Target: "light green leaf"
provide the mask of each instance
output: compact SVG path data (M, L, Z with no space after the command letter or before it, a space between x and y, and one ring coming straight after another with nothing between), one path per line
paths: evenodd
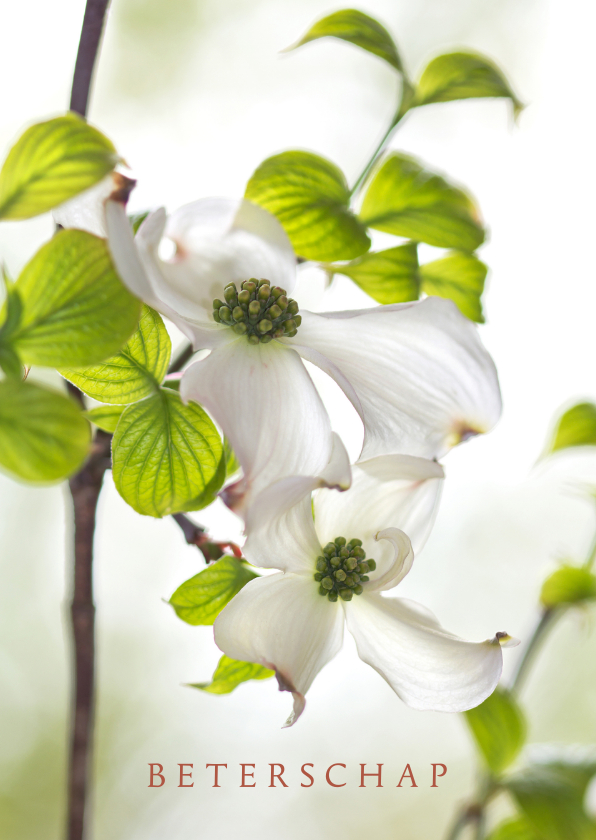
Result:
M177 393L168 389L160 389L156 394L127 407L121 417L113 438L113 475L116 488L128 504L141 514L160 517L176 512L198 510L210 502L225 478L225 464L221 440L213 424L201 407L194 403L184 405Z
M405 71L396 46L389 32L376 20L360 11L353 9L344 9L325 17L314 24L303 37L300 41L290 47L286 51L295 49L310 41L329 36L349 42L379 57L388 63L401 74Z
M181 585L174 593L169 601L179 618L192 625L212 625L216 617L231 599L250 581L257 577L246 564L225 556Z
M0 173L0 219L26 219L48 211L92 186L113 170L118 161L115 148L106 137L75 114L70 114L34 125L25 131L10 151Z
M579 403L564 412L557 422L551 441L548 445L544 454L547 455L563 449L580 446L596 446L596 405L592 403Z
M497 688L493 694L477 707L465 712L465 717L475 741L489 768L496 775L500 775L515 759L524 743L526 734L526 726L522 712L512 696L504 690Z
M224 654L220 660L210 683L189 684L189 686L214 694L227 694L231 692L240 684L249 680L261 680L274 676L274 672L258 664L239 661L231 659Z
M481 299L488 269L486 265L474 255L459 251L454 251L443 258L420 266L420 274L422 289L427 295L435 295L448 298L455 302L462 313L471 320L480 323L484 322Z
M22 313L18 327L11 334L11 343L25 363L56 367L67 365L85 365L95 363L111 355L118 350L134 330L140 314L141 304L125 287L114 270L105 240L79 230L62 230L41 248L24 268L15 285L22 302Z
M114 433L121 415L125 407L121 405L103 405L84 412L85 417L101 429L110 433Z
M547 578L542 587L540 598L541 602L545 607L550 608L566 604L575 604L596 598L596 575L584 568L566 565L560 568Z
M515 818L502 823L496 827L490 834L487 840L540 840L540 839L529 823L523 818Z
M439 56L430 62L423 72L416 89L416 96L412 107L434 103L473 98L497 97L510 99L513 105L515 117L524 107L515 95L503 74L493 62L481 55L468 52L457 52Z
M27 382L6 379L0 383L0 465L13 474L27 481L36 482L50 482L64 478L76 472L86 457L90 441L90 427L75 402L58 393Z
M229 476L233 475L241 469L240 464L227 438L224 437L224 452L226 460L226 475Z
M264 208L276 216L285 229L296 252L305 259L329 261L355 258L370 249L370 241L364 227L349 209L350 195L344 175L339 168L329 161L312 153L301 151L288 151L269 158L258 167L248 182L245 197Z
M368 253L346 264L335 264L324 267L330 272L348 276L373 299L382 304L399 303L418 299L420 292L418 269L417 246L415 242L378 252Z
M135 402L156 392L166 373L171 354L171 344L169 336L160 315L144 304L138 328L119 353L100 364L84 369L61 368L61 374L89 396L101 402L113 404L125 404Z
M528 822L542 840L594 840L596 836L596 823L586 814L583 804L585 793L589 782L596 773L596 761L579 761L575 762L553 761L553 762L531 765L515 776L505 780L504 784L512 794Z
M147 217L151 211L144 211L133 214L130 214L128 217L134 233L135 235L143 222Z
M442 177L424 169L420 162L404 154L391 153L374 175L365 195L360 213L360 219L366 226L440 247L455 248L466 251L474 251L484 240L484 233L478 210L470 196L447 182Z

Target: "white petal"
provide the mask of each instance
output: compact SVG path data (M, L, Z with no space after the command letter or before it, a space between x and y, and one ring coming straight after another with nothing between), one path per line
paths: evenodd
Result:
M390 589L395 587L402 581L412 568L414 557L411 543L407 535L402 531L396 528L388 528L376 533L376 539L388 542L392 548L393 554L390 564L386 567L381 566L381 575L378 568L370 581L364 583L365 592L376 592Z
M378 307L366 310L319 314L301 311L302 323L295 338L285 340L306 359L317 365L337 381L360 414L365 427L365 440L361 460L389 453L405 453L429 458L440 457L452 446L471 436L491 429L500 415L501 405L497 374L491 358L480 342L476 327L462 315L451 301L440 298L428 298L420 302Z
M435 461L404 455L388 455L357 464L353 468L352 488L344 494L331 493L321 490L315 496L314 507L317 532L323 545L339 536L361 539L368 556L378 560L383 555L390 556L389 547L380 549L375 543L375 534L380 530L393 527L405 531L412 542L416 555L421 550L430 532L436 514L444 477L442 466Z
M452 712L461 712L477 706L493 692L500 678L502 667L501 647L496 639L478 643L465 641L445 631L425 612L401 599L388 599L378 595L365 593L344 605L348 627L355 639L360 658L378 671L406 704L416 709Z
M86 231L102 238L107 237L104 210L104 203L114 191L120 189L122 176L112 171L109 175L89 189L71 199L53 210L52 214L55 222L65 228L74 228Z
M291 725L304 709L304 696L317 674L338 652L343 640L343 612L338 603L332 603L318 594L318 586L311 577L291 574L276 574L253 580L242 589L223 610L214 623L215 642L228 657L243 661L256 662L276 671L281 690L290 690L294 698L294 711L285 725Z
M249 506L250 498L274 483L290 476L320 476L329 463L334 446L329 419L318 394L299 356L287 347L274 341L268 344L250 345L244 336L229 344L215 349L206 359L196 362L185 371L181 383L182 400L195 400L207 408L224 431L243 469L244 476L240 483L230 490L230 499L234 499L235 509L240 513Z
M321 545L316 533L313 521L311 493L314 489L324 486L332 487L337 491L349 487L351 475L348 457L342 442L333 432L333 447L330 462L320 476L292 476L275 483L258 494L246 512L246 528L247 540L243 548L244 555L253 565L290 571L304 571L314 575L316 558L321 554ZM226 499L225 490L222 496Z

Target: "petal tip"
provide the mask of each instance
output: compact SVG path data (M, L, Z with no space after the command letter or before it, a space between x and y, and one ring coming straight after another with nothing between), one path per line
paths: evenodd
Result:
M503 648L517 647L520 643L520 640L514 637L510 636L507 632L501 631L496 633L492 643L499 644Z
M287 679L274 665L267 665L270 669L274 670L280 691L288 691L292 693L293 699L293 709L282 728L283 729L293 726L302 714L306 704L305 696L297 690L289 679Z
M108 200L117 202L126 206L131 193L135 187L137 182L135 180L116 172L117 173L113 173L114 189L110 194Z

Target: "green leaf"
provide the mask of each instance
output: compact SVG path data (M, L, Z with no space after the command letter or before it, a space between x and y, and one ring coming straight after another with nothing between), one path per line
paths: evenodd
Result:
M239 661L231 659L224 654L220 660L210 683L203 683L189 684L189 686L214 694L227 694L233 691L240 684L251 679L260 680L274 676L274 672L258 664Z
M376 20L360 11L353 9L344 9L325 17L314 24L303 37L300 41L290 47L286 51L296 49L304 44L317 39L330 36L349 42L379 57L388 63L400 73L404 73L403 65L396 46L389 32Z
M423 72L416 89L416 96L412 107L435 103L474 98L494 97L511 99L516 117L524 106L515 95L503 74L493 62L481 55L468 52L457 52L439 56L430 62Z
M250 581L259 576L250 570L248 566L234 558L225 556L181 585L174 593L169 600L179 618L191 625L212 625L220 612L233 597Z
M399 153L391 153L374 175L365 195L359 217L366 226L440 247L453 248L473 252L484 240L484 233L478 210L470 196L450 184L441 177L427 170L415 159Z
M121 415L126 407L119 405L103 405L84 412L85 417L101 429L110 433L114 433Z
M183 404L178 394L168 389L160 389L156 394L127 407L121 417L113 438L113 475L116 488L128 504L141 514L160 517L176 512L200 509L210 502L225 478L225 464L221 439L212 422L202 408L195 403Z
M584 568L566 565L560 568L547 578L542 587L540 598L542 604L547 608L551 608L566 604L575 604L596 598L596 575Z
M515 759L524 743L526 734L526 727L523 714L512 696L504 690L497 688L493 694L477 707L465 712L465 716L475 741L489 768L496 775L500 775Z
M10 151L0 173L0 219L26 219L48 211L92 186L113 170L118 161L115 148L106 137L75 114L70 114L34 125L25 131Z
M62 230L41 248L24 268L15 285L22 302L22 312L19 324L10 337L16 351L26 363L55 367L96 363L117 351L134 330L139 318L141 304L125 287L114 270L105 240L79 230Z
M226 475L229 476L233 475L241 469L240 464L227 438L224 437L224 451L226 462Z
M31 383L7 379L0 383L0 465L18 477L30 482L49 482L59 480L76 472L87 455L90 439L90 427L75 402L63 395Z
M583 803L586 790L591 779L596 773L596 761L554 761L546 763L531 765L515 776L507 779L504 783L513 796L528 822L542 840L594 840L596 836L596 824L584 811Z
M147 217L151 211L144 211L134 214L130 214L128 217L134 233L135 235L143 222Z
M455 302L462 313L471 320L480 323L484 322L481 299L488 269L486 265L474 255L459 251L454 251L443 258L420 266L420 274L422 289L427 295L435 295L448 298Z
M137 329L119 353L98 365L84 369L61 368L61 374L89 396L101 402L113 404L125 404L135 402L156 392L166 373L171 354L171 344L169 336L160 315L145 304L142 309L141 318Z
M266 159L257 169L248 182L245 197L275 215L286 231L296 252L305 259L326 261L351 259L361 255L369 249L370 241L364 227L349 209L350 193L344 176L339 168L329 161L312 153L300 151L288 151Z
M502 823L496 827L490 834L487 840L540 840L540 839L529 823L523 818L515 818Z
M342 274L348 276L365 292L381 304L399 303L419 299L420 285L418 273L417 243L407 243L407 244L379 252L368 253L344 265L338 264L325 266L329 272Z
M550 454L563 449L580 446L596 446L596 405L592 403L579 403L564 412L557 423L551 441L548 445L544 455Z

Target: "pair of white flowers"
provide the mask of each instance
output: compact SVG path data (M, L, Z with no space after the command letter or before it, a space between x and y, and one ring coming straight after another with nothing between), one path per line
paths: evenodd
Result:
M224 609L213 625L218 646L231 658L260 663L276 671L280 688L293 692L294 708L287 724L294 722L304 709L304 696L317 673L341 648L344 620L355 639L360 657L378 671L407 704L419 709L461 711L479 704L495 689L501 674L503 633L483 643L470 643L443 630L431 612L409 600L383 597L405 577L430 530L444 474L437 460L463 439L490 430L500 415L500 393L494 364L478 338L476 329L448 299L428 298L419 302L324 314L302 311L291 297L296 281L296 257L282 226L268 212L243 200L207 199L183 207L168 218L162 208L148 216L134 238L125 210L129 183L120 179L117 192L110 180L56 213L59 223L105 236L122 280L134 294L172 320L198 349L210 349L209 356L188 366L181 379L181 396L206 406L229 440L242 467L242 478L222 492L227 503L246 520L245 557L256 566L282 570L251 581ZM356 409L364 426L364 445L358 462L351 467L341 440L332 431L328 414L302 360L314 363L335 380ZM164 237L175 244L174 257L163 260L158 252Z

